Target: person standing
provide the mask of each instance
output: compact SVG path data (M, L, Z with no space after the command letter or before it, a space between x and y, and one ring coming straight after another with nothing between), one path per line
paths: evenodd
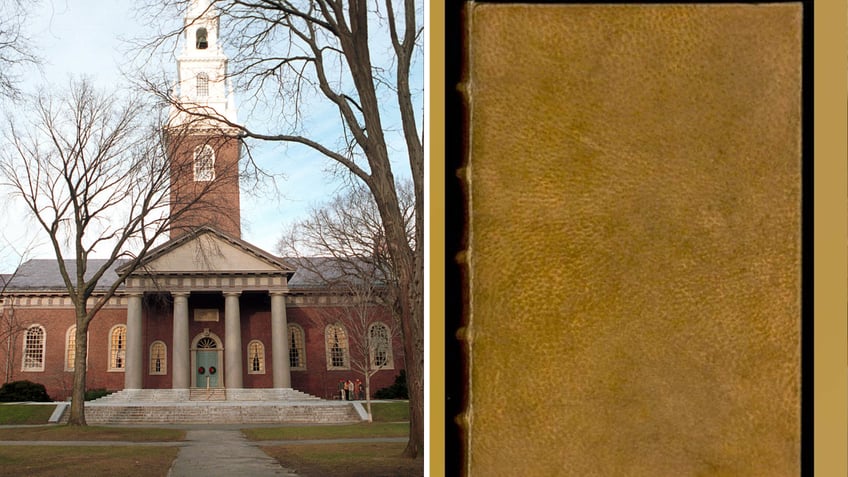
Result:
M356 379L354 386L355 398L357 400L361 400L363 399L362 394L362 383L360 379Z
M346 384L343 380L339 380L338 389L340 397L340 400L345 400Z

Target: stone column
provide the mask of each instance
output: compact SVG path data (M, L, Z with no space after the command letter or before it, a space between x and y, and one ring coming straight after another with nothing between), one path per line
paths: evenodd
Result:
M271 292L271 347L273 378L273 388L291 388L291 378L289 352L289 346L287 336L287 325L285 303L285 297L283 292Z
M224 292L225 300L225 334L224 355L225 367L224 371L225 375L225 387L232 389L243 388L242 355L242 345L240 325L240 317L239 298L240 292Z
M190 366L189 343L189 325L188 292L172 292L174 303L173 324L172 363L173 374L172 389L188 389L190 385Z
M142 324L142 294L139 293L129 294L128 300L127 315L127 347L124 389L140 389L144 386L142 382L144 365L143 357Z

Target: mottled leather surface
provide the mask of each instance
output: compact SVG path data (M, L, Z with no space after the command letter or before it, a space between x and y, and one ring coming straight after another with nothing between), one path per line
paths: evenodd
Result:
M471 109L469 159L469 270L470 410L465 416L470 474L476 476L554 475L643 476L792 476L800 473L800 380L801 8L797 4L604 6L476 4L467 9L469 56L466 87Z

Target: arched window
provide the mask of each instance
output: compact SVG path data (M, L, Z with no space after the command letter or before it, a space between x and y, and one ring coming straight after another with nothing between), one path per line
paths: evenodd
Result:
M264 346L261 341L254 340L249 343L247 348L248 374L265 374L265 365Z
M384 324L379 322L372 324L369 328L369 346L371 369L389 369L393 368L393 361L390 335L388 327Z
M66 341L65 364L65 371L73 371L75 364L76 338L76 325L72 325L66 332Z
M196 77L196 93L198 97L204 97L208 96L209 92L209 79L208 74L204 72L199 72Z
M201 27L196 30L196 49L208 49L208 33L206 28Z
M290 368L294 370L306 370L306 358L304 346L304 331L299 325L293 324L288 324L289 352L290 364Z
M122 371L125 369L126 341L126 333L127 329L125 325L116 325L110 332L110 352L109 371Z
M201 349L216 349L217 345L216 340L212 338L207 336L200 339L197 343L196 348Z
M44 371L44 366L46 333L44 328L39 325L31 325L24 335L23 362L23 371Z
M346 332L343 326L338 323L333 325L328 325L325 330L325 337L327 361L327 369L331 370L336 369L350 369L349 360L348 340Z
M167 349L165 343L157 340L150 344L150 354L149 375L167 375Z
M194 154L194 181L212 181L215 177L215 154L213 148L207 144L196 147Z

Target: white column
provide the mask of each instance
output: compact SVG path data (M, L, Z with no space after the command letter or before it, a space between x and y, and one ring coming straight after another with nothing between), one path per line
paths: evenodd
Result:
M130 294L128 298L127 317L127 347L124 389L141 389L143 385L142 383L144 364L143 360L142 321L142 294Z
M242 348L240 324L239 292L224 292L225 300L225 336L224 353L225 367L224 371L225 375L225 387L232 389L243 388L242 357Z
M190 378L189 327L188 292L172 292L174 302L173 337L172 350L173 348L172 363L173 374L172 389L185 389L189 388Z
M273 388L291 388L291 379L289 353L289 349L287 337L287 325L285 303L285 295L281 292L271 292L271 345L273 377Z

